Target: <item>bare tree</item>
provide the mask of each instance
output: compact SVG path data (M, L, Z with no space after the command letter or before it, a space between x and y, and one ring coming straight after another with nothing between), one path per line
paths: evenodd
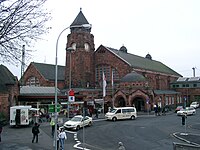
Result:
M45 9L44 5L46 1L47 0L0 0L0 61L1 61L14 64L19 62L21 61L22 51L22 46L25 45L30 46L40 38L42 34L48 33L48 27L45 26L45 24L50 18L50 13ZM26 52L26 54L31 54L31 52Z

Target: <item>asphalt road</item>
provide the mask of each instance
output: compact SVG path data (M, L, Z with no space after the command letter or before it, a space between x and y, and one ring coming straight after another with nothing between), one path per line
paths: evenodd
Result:
M123 142L127 150L162 150L168 150L173 149L173 142L179 142L186 143L178 139L173 136L173 133L182 132L200 134L200 130L192 127L198 124L200 115L200 109L197 109L197 114L193 116L189 116L187 119L187 128L181 125L181 117L177 116L173 112L164 116L145 115L141 115L135 120L127 120L114 122L101 119L95 120L93 126L82 129L77 132L67 131L68 138L65 142L66 149L74 150L81 149L85 146L85 150L116 150L118 145L119 141ZM53 146L53 140L51 136L51 128L49 123L41 123L40 129L41 131L39 137L39 143L31 143L32 137L31 131L31 127L21 128L11 128L8 126L3 127L2 140L0 144L0 150L51 150L55 149Z
M199 123L200 110L197 108L197 114L193 116L188 116L187 121L187 128L181 124L181 117L172 112L172 113L168 114L165 116L155 116L149 115L140 116L135 120L127 120L114 122L110 121L102 121L94 122L93 127L86 128L84 132L81 129L78 133L78 139L85 143L86 147L91 149L98 150L105 150L103 149L110 150L117 149L117 145L119 141L123 142L127 150L147 150L145 149L152 150L168 150L173 149L173 142L186 143L181 140L174 137L172 133L182 133L186 132L191 133L200 134L200 130L191 127ZM83 134L84 133L84 137Z

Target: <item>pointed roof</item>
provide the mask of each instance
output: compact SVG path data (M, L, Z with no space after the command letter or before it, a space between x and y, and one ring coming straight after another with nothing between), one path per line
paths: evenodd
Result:
M9 70L6 66L2 65L0 65L0 76L1 74L0 79L0 84L15 84L16 82L16 78Z
M32 62L31 64L35 66L35 67L41 74L42 75L43 75L45 79L51 80L55 80L55 65L49 64L40 63ZM62 80L64 81L65 70L65 66L59 66L58 64L58 80L62 81Z
M82 12L82 10L81 8L79 13L73 22L70 26L74 26L78 25L89 24L89 23Z
M3 92L8 90L6 86L7 85L13 85L17 83L17 77L14 76L9 70L6 66L2 65L0 65L0 92Z
M130 53L126 53L113 48L108 47L101 45L97 50L102 46L106 49L108 50L122 60L132 67L132 68L137 69L142 69L152 71L154 71L166 74L173 75L179 77L181 77L181 75L164 64L158 61L154 60L152 60L139 56Z

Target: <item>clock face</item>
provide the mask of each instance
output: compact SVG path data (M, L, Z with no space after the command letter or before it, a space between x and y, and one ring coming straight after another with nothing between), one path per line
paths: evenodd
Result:
M84 46L86 51L89 51L90 49L90 47L88 43L85 43Z
M73 43L72 46L73 49L76 50L76 43Z

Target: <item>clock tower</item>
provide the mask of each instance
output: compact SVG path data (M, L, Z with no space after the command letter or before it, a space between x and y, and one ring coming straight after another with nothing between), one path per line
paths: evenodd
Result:
M94 87L94 52L95 48L94 43L94 36L90 33L91 31L91 25L87 20L82 12L82 10L81 9L79 13L73 22L70 26L70 29L71 33L67 36L66 55L66 66L65 73L66 87L69 87L70 73L70 69L71 71L71 88L90 88Z

